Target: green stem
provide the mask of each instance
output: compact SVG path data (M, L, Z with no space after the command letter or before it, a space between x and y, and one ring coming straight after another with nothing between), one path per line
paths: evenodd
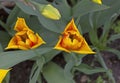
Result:
M98 50L97 51L98 54L96 56L98 60L102 66L104 68L105 68L107 74L109 79L110 79L111 82L112 80L112 83L115 83L115 80L112 74L112 73L106 65L103 58Z

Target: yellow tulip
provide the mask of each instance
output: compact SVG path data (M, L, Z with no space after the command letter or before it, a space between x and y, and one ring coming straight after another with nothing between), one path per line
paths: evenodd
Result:
M57 9L50 4L44 5L46 4L41 4L34 1L31 1L34 5L40 12L43 16L49 18L49 19L58 20L61 18L60 12L57 10L59 9Z
M6 49L19 49L24 50L33 49L38 47L42 44L46 44L45 43L42 39L37 33L35 35L33 32L29 31L19 31L21 32L17 32L15 35L10 41Z
M47 5L42 9L41 14L46 17L54 20L58 20L62 17L61 16L59 12L56 8L49 4Z
M102 4L102 0L91 0L94 2L101 5Z
M40 36L36 33L36 34L30 29L29 28L26 24L25 20L23 19L25 18L18 18L18 19L15 25L14 30L18 31L17 32L12 38L9 43L7 47L5 48L8 49L18 49L25 50L32 49L36 48L42 44L46 44L45 43Z
M2 83L2 82L5 77L7 73L10 69L0 69L0 83Z
M63 51L70 52L68 53L73 52L83 54L92 54L96 53L92 51L90 47L89 47L87 43L78 30L75 24L73 18L68 25L66 27L62 34L62 36L60 36L59 40L55 47L55 49L61 50Z

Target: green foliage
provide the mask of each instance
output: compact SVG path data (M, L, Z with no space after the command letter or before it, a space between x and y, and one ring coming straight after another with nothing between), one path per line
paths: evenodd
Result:
M84 73L87 74L92 74L101 72L105 72L107 71L103 68L96 68L98 67L94 68L92 67L87 65L87 64L82 63L78 66L74 67L74 69Z
M67 79L69 78L65 77L64 72L64 70L60 67L54 63L53 62L49 62L43 69L42 74L43 72L43 75L47 81L49 83L62 83L60 82L65 83L76 83L71 79Z
M10 12L5 24L1 19L0 21L0 25L4 28L0 32L1 37L0 38L0 68L7 69L7 68L11 68L17 64L24 61L29 60L35 61L31 71L29 79L29 83L43 83L42 76L44 76L45 80L49 83L75 83L74 79L74 73L77 71L81 72L87 75L89 75L102 72L102 73L106 73L109 79L110 80L114 83L115 83L115 81L111 71L110 70L106 65L103 58L102 57L101 51L106 51L111 52L117 55L120 60L120 52L119 50L108 47L108 43L109 44L117 39L120 39L120 22L115 23L120 13L120 0L115 0L117 1L111 0L112 1L107 0L103 0L103 4L101 5L94 3L90 0L69 0L70 2L66 0L55 0L52 2L47 2L50 0L16 0L14 8L10 11ZM93 67L83 62L83 58L87 56L85 55L73 53L68 53L56 50L54 48L57 42L59 37L65 28L65 27L72 18L74 18L76 24L79 30L83 35L87 33L89 38L88 40L90 41L92 49L96 51L96 55L93 55L94 57L101 64L100 68L95 66ZM31 29L36 33L38 33L43 39L46 43L46 44L39 47L35 49L27 50L12 50L14 49L9 50L5 50L10 40L15 34L14 27L16 23L17 17L21 17L25 19L26 23L29 27ZM43 5L47 5L48 3L52 5L60 11L61 17L59 20L55 20L47 18L42 15L40 10L42 11ZM66 62L65 66L63 68L51 60L57 55L59 54L64 57L59 58ZM96 83L103 83L104 79L100 76L96 79ZM32 3L37 2L40 7L42 6L42 8L38 8ZM114 30L115 34L109 34L111 29ZM9 75L6 79L6 83L10 82L9 81ZM100 33L99 29L103 30ZM1 4L0 7L1 9Z
M104 83L104 81L101 76L99 76L96 81L96 83Z
M118 21L112 25L112 29L113 29L115 33L120 33L120 21Z

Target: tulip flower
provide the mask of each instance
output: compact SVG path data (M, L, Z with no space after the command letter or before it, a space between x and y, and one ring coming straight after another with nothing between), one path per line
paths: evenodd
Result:
M100 0L91 0L94 2L101 5L102 3L102 1Z
M44 17L49 18L55 20L59 20L61 17L60 12L57 10L59 9L57 9L50 4L45 5L43 4L37 3L33 1L31 1L40 12Z
M18 18L15 25L14 30L20 32L18 31L28 30L32 32L32 30L28 28L28 27L24 19L25 18L19 18L18 16Z
M78 30L75 24L73 18L68 25L66 27L64 31L60 37L58 42L55 47L55 49L61 50L63 51L70 52L68 53L73 52L83 54L92 54L96 53L92 51L90 47L89 47L87 43Z
M15 35L10 41L6 49L18 49L25 50L32 49L36 48L42 44L46 43L42 40L42 38L36 33L35 35L33 32L29 31L19 31L21 32L17 32Z
M10 69L0 69L0 83L2 83L2 82L5 77L7 73Z
M39 35L37 32L36 34L30 29L29 29L25 22L23 18L18 18L18 19L15 26L14 30L18 31L17 32L12 38L9 43L7 47L5 48L8 49L18 49L25 50L37 48L39 46L43 44L45 44L45 43Z
M42 9L41 14L46 17L51 19L58 20L62 17L61 16L59 12L56 8L49 4L47 5Z

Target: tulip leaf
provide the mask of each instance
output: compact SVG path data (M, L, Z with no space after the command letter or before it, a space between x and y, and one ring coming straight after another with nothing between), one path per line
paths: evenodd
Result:
M39 22L43 25L41 26L43 26L48 30L55 32L60 33L63 31L64 27L62 27L66 24L61 21L63 20L56 21L49 19L41 15L38 15ZM62 25L59 25L60 24Z
M55 7L59 10L62 17L60 18L63 19L68 20L72 17L71 14L71 8L67 2L66 0L59 0L62 2L58 3L61 5L57 5L56 3Z
M21 10L30 15L36 15L36 12L33 5L29 2L28 3L24 1L20 1L19 0L15 1L16 4Z
M10 37L8 33L4 31L0 31L0 35L3 37L0 37L0 42L2 47L5 48L7 45L9 41Z
M31 74L29 83L36 83L39 76L44 63L45 63L45 61L44 57L40 56L42 57L39 57L36 61L35 65L33 66Z
M3 52L3 49L1 43L0 46L0 52Z
M12 22L15 22L16 18L18 15L20 11L20 10L16 5L12 10L7 19L6 25L7 24L9 26L10 26L14 23ZM11 20L12 20L12 21L11 22Z
M117 40L115 39L120 39L120 34L114 34L113 36L112 34L108 40L108 44L109 43L112 41Z
M76 5L73 7L73 14L76 18L76 16L81 16L89 13L92 12L103 10L110 8L109 7L105 5L101 4L103 5L99 5L89 0L83 0L81 1Z
M99 28L100 27L106 23L106 20L107 22L109 18L117 14L119 14L120 10L119 12L119 8L120 0L115 0L117 1L112 0L110 1L104 1L105 5L107 3L109 3L109 5L107 4L110 8L100 11L96 12L92 12L93 14L93 16L91 20L94 21L92 23L94 24L95 28ZM80 23L82 30L83 33L86 33L90 31L91 30L91 26L88 17L89 19L89 14L87 14L83 15L80 19Z
M85 56L78 54L72 53L68 54L70 53L64 53L64 57L67 64L65 65L64 72L65 76L70 79L73 78L73 74L71 74L75 71L72 71L75 65L76 66L77 66L81 64L82 60L82 58Z
M77 70L86 74L92 74L101 72L105 72L107 71L103 68L91 68L93 67L86 65L88 64L82 64L84 63L80 64L79 66L74 67L74 70Z
M64 70L56 64L52 62L50 62L44 66L43 71L44 72L42 72L44 77L47 81L49 83L75 83L73 79L69 80L71 79L66 79L68 78L64 76Z
M23 61L33 58L37 56L39 56L45 53L50 51L52 49L50 48L44 47L46 48L40 48L35 50L23 51L14 51L4 52L0 53L0 68L8 68L13 66Z
M75 63L74 59L71 58L67 63L65 66L64 70L64 74L68 79L72 79L73 77L72 71L71 73L73 66L74 68Z
M120 60L120 50L118 50L113 48L109 48L105 50L111 52L116 55L117 55L117 56Z

